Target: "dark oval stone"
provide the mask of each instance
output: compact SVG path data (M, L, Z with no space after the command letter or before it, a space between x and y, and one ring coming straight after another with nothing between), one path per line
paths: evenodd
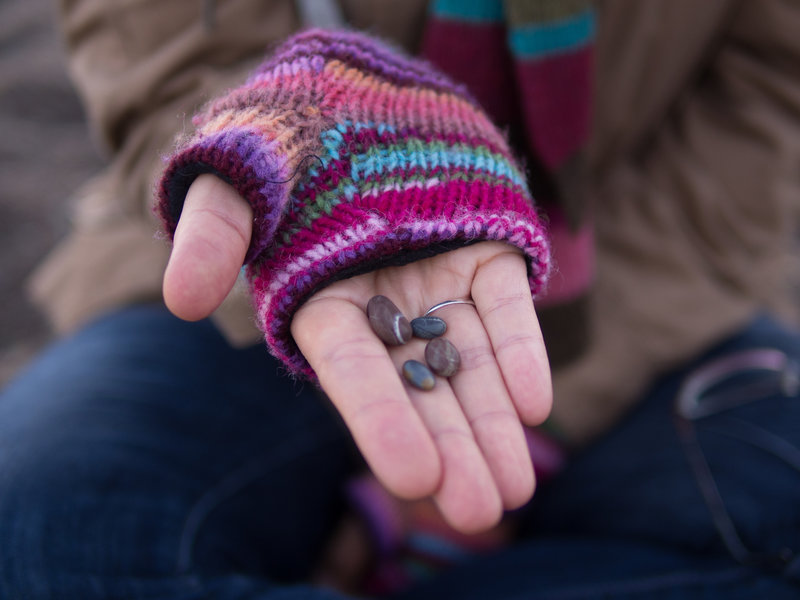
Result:
M445 377L450 377L456 373L460 367L460 354L453 344L445 338L437 338L430 341L427 345L425 351L425 358L429 366L435 373Z
M413 333L416 337L424 339L432 339L443 335L446 331L447 327L444 320L435 316L423 316L411 320L411 325Z
M419 361L413 360L409 360L404 363L402 371L404 378L412 385L422 390L429 390L433 388L435 384L435 379L434 375L428 367Z
M367 306L367 315L372 329L381 340L388 345L402 345L412 338L412 329L410 323L394 303L385 296L377 295L370 299Z

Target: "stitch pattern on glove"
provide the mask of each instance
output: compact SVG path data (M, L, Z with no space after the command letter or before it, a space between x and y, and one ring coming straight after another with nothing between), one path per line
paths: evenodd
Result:
M230 183L252 206L254 213L253 235L246 259L257 318L272 352L295 374L315 375L290 337L289 326L293 313L311 294L332 281L384 266L390 258L398 264L482 240L502 240L522 249L528 263L532 294L542 291L549 269L549 245L522 172L513 159L507 141L467 92L423 61L411 58L364 34L311 30L290 38L243 85L210 104L194 118L196 130L169 159L159 190L158 210L168 232L174 233L188 186L201 173L213 173ZM312 154L320 160L305 160Z

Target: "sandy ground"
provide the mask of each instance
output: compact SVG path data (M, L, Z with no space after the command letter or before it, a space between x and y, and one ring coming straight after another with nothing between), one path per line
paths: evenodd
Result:
M44 318L26 298L24 288L26 280L37 263L67 231L70 194L88 177L102 167L103 162L90 140L80 104L66 74L60 40L55 25L55 3L51 0L0 0L0 387L50 338L50 331Z

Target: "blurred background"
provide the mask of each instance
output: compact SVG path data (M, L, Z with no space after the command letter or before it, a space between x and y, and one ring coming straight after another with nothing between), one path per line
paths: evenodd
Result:
M51 337L46 321L25 296L25 283L33 268L67 231L70 197L79 185L100 169L103 163L87 131L80 102L70 84L63 60L61 42L55 24L56 9L54 0L0 0L0 388Z

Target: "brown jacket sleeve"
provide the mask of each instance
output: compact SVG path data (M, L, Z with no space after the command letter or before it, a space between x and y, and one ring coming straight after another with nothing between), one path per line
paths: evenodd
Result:
M32 293L61 331L73 329L97 313L130 301L159 299L161 275L168 255L168 245L154 237L158 228L152 212L152 187L162 167L161 156L169 151L177 134L192 127L188 117L202 104L244 78L272 44L284 38L300 26L292 0L230 0L214 2L214 12L205 13L203 0L60 0L60 16L70 73L84 102L93 133L109 155L111 163L101 175L88 183L78 194L73 233L54 251L32 279ZM242 329L249 335L253 328L245 322Z
M601 36L615 36L616 42L601 39L598 73L598 128L595 149L595 178L590 184L596 210L599 276L593 302L594 346L579 364L555 375L555 416L574 438L587 438L614 422L656 374L697 353L748 320L760 309L797 314L796 266L793 262L800 193L800 3L790 0L695 3L690 0L635 4L609 0L601 17Z

